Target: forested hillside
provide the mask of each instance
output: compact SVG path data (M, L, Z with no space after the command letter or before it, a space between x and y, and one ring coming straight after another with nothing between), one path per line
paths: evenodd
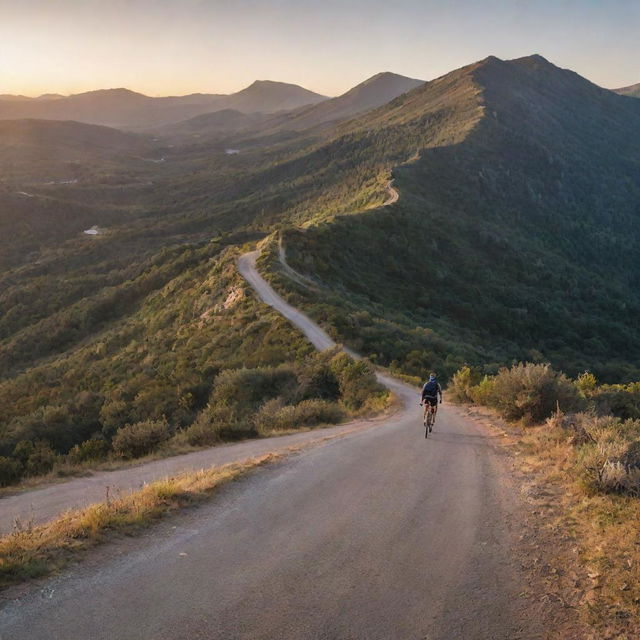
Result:
M600 88L535 56L507 62L492 57L424 84L375 109L323 129L265 132L234 112L223 114L244 124L238 129L219 127L215 138L183 142L70 123L14 123L0 127L0 232L0 455L14 456L19 443L44 443L62 453L90 438L109 443L120 428L149 421L171 435L209 427L220 436L220 415L208 410L228 369L295 366L296 385L255 401L299 402L312 399L349 404L356 379L366 388L371 372L346 369L339 363L309 363L309 346L280 319L260 304L234 271L234 256L272 233L263 264L280 289L317 317L336 336L379 363L417 376L436 367L444 379L466 363L491 371L515 359L549 361L572 374L591 369L604 381L640 380L639 282L640 158L640 102ZM316 283L311 287L296 285L279 271L276 238L281 235L290 264ZM401 194L398 204L380 209L390 177ZM224 414L245 435L256 426L243 414ZM322 380L311 393L295 391L311 372ZM217 117L191 121L190 134L218 124ZM258 389L281 375L262 372L251 379ZM12 150L26 161L11 165Z
M322 283L321 293L308 298L341 336L385 364L394 362L415 375L436 364L449 375L463 360L494 367L510 359L548 360L572 373L591 368L605 379L639 378L640 334L634 320L638 312L640 205L640 104L599 88L571 72L558 69L538 56L507 62L491 58L415 90L348 127L352 130L404 145L408 154L415 121L434 133L431 141L423 134L418 159L392 171L402 198L395 207L337 219L334 223L284 234L291 265ZM412 119L437 108L437 115L421 121ZM437 139L445 131L457 131L447 139ZM462 97L469 105L461 113Z

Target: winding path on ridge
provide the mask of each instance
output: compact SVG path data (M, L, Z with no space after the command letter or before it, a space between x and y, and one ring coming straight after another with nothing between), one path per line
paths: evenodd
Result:
M546 622L559 614L547 605L521 597L529 588L521 569L515 537L521 507L495 437L450 405L442 406L433 434L426 440L420 420L417 390L381 374L380 379L398 394L404 407L374 428L364 429L307 450L231 484L205 505L159 524L142 537L107 545L98 557L6 600L0 609L0 638L25 639L206 639L447 640L510 640L555 637ZM287 304L257 272L255 252L240 257L239 270L263 300L286 316L320 349L334 345L328 335L301 312Z

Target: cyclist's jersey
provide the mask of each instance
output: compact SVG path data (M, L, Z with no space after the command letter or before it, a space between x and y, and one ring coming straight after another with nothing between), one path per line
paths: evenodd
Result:
M439 393L441 396L442 392L441 386L436 380L436 385L435 390L427 390L427 386L429 385L429 382L425 383L422 390L422 399L437 399Z

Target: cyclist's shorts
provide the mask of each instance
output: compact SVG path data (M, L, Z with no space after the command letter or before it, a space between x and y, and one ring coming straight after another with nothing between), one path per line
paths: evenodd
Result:
M431 406L437 406L438 401L437 397L433 397L425 396L423 399L425 403L427 403Z

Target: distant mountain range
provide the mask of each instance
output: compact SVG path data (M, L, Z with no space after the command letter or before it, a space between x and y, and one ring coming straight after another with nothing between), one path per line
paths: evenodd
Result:
M257 109L260 113L248 114L246 109L239 108L242 104L241 95L236 93L233 100L226 103L235 105L229 109L200 115L182 122L167 127L165 132L175 134L194 134L205 135L223 131L228 132L250 129L255 132L267 133L290 130L299 131L344 120L380 106L402 94L424 83L424 81L386 72L377 74L359 84L340 96L275 114L270 117L265 117L266 109Z
M342 95L312 106L301 107L278 118L277 124L283 128L301 130L325 123L336 122L378 107L411 90L423 84L423 80L414 79L388 72L384 72L375 75L354 87Z
M204 113L226 109L233 109L245 113L259 112L271 113L317 103L328 98L293 84L268 81L257 81L248 87L236 93L228 95L208 94L194 94L183 96L151 97L122 88L94 91L68 96L46 95L35 98L26 98L22 96L0 96L0 120L28 118L56 120L72 120L85 123L130 128L150 127L180 121Z
M640 98L640 83L638 83L633 85L613 90L620 95L625 95L633 97Z

